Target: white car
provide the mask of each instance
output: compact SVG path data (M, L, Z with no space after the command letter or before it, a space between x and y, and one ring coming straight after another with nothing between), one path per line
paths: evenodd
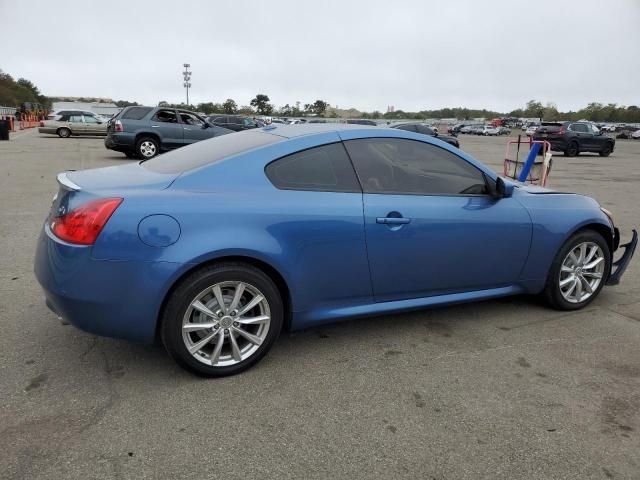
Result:
M631 134L631 138L636 139L640 139L640 129L638 130L637 130Z
M535 133L538 128L538 126L536 125L531 125L526 129L525 133L527 136L531 136Z
M500 134L499 133L499 129L494 127L490 125L485 125L478 130L478 135L491 136Z

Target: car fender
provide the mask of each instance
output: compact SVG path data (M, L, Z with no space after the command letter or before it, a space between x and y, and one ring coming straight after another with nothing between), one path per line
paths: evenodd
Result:
M601 211L598 203L592 198L580 195L551 192L524 193L515 188L516 193L514 197L527 209L531 217L532 225L532 242L529 256L521 275L521 281L534 293L543 289L552 263L558 251L567 240L578 231L590 225L597 225L599 230L603 232L609 232L609 238L605 238L613 247L613 228L605 214Z

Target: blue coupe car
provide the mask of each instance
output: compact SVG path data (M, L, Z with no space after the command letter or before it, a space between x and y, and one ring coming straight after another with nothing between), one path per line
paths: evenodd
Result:
M401 130L347 125L316 124L267 127L214 138L138 163L58 175L59 188L38 243L34 269L52 310L79 328L95 334L145 342L160 338L171 356L184 367L203 376L219 376L237 373L257 363L267 352L283 329L299 329L345 318L373 315L524 293L541 294L552 307L567 310L582 308L596 297L605 284L617 284L638 244L635 230L620 259L613 263L613 252L619 248L619 235L610 213L589 197L512 183L469 156L438 139Z

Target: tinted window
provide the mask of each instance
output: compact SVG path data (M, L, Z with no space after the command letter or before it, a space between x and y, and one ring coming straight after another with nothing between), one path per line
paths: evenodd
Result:
M200 126L204 125L204 122L199 118L195 115L188 112L180 112L180 118L182 123L189 125Z
M581 124L573 124L571 128L573 131L578 132L585 133L589 131L587 127L587 125Z
M336 143L313 148L284 157L269 164L266 168L266 173L271 182L278 188L283 189L342 192L361 192L355 173L342 143Z
M63 114L61 115L60 116L59 121L65 121L63 122L69 121L70 117L70 115L68 114Z
M404 125L401 125L395 128L399 129L412 132L416 132L416 126L413 124L408 124Z
M428 135L433 136L435 136L435 132L431 127L424 125L418 125L417 128L419 133Z
M158 110L151 120L165 123L178 123L176 114L174 110Z
M346 141L345 145L354 165L365 193L382 193L431 195L486 194L485 178L482 172L465 160L442 148L422 142L402 139L374 138Z
M131 107L125 111L120 118L125 119L140 120L146 116L152 109L149 107Z
M160 173L178 173L211 164L229 157L258 147L268 145L284 139L281 137L254 130L218 136L209 140L204 140L153 158L142 163L145 168Z
M212 122L215 123L227 123L226 121L226 117L222 116L216 116L218 117L213 117Z

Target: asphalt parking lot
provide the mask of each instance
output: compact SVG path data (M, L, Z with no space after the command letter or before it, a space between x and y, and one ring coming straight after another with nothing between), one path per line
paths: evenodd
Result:
M536 298L518 297L419 312L347 322L281 337L270 354L249 372L228 379L202 380L183 371L157 346L142 346L86 334L62 322L46 308L32 269L36 239L56 188L55 174L66 169L93 168L127 162L125 156L105 150L101 138L58 138L27 130L0 144L0 371L0 479L287 478L559 479L640 478L640 257L635 258L619 286L606 288L595 302L582 311L569 313L548 310ZM620 141L609 159L588 153L572 159L557 155L549 182L553 189L591 194L613 213L625 241L640 222L640 141ZM462 148L501 172L506 138L459 136Z

